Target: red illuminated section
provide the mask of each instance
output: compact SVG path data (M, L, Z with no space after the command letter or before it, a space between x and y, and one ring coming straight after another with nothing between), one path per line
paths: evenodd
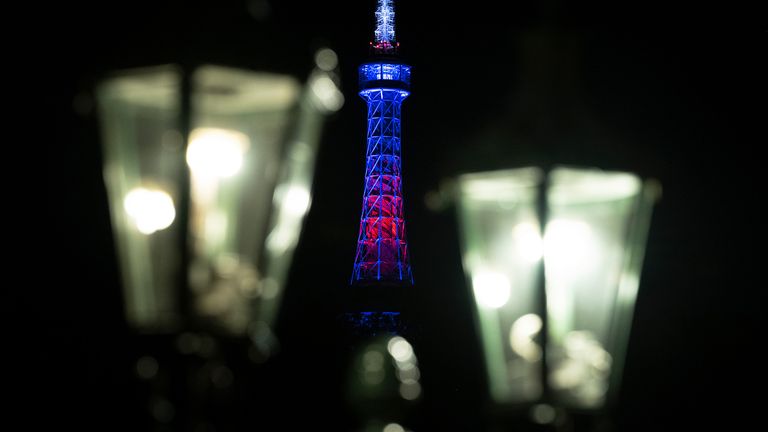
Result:
M399 42L392 43L388 41L379 41L375 43L373 42L368 43L374 51L378 54L396 54L400 44Z

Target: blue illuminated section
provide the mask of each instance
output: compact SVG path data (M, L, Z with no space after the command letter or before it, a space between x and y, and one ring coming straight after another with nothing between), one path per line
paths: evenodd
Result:
M365 181L360 226L355 261L351 281L352 285L364 285L382 282L399 285L412 285L413 280L407 246L403 205L401 165L401 107L403 100L409 96L410 78L410 66L391 62L373 62L360 65L360 96L367 101L367 138Z
M397 63L368 63L364 64L359 67L359 80L360 86L364 89L379 84L406 89L410 88L411 76L411 66ZM391 81L387 83L379 83L375 81Z
M392 335L403 334L408 330L400 317L400 312L355 312L342 314L341 317L347 327L352 329L355 334L370 336L383 335L387 334Z

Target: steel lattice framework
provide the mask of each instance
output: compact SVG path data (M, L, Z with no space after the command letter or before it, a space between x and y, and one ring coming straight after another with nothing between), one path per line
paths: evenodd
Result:
M367 103L367 141L365 183L357 248L351 284L381 283L412 284L413 280L407 246L403 205L401 163L401 106L404 99L409 96L411 67L400 62L392 55L396 49L394 41L394 11L390 0L378 0L376 42L374 46L378 60L362 64L359 68L360 95Z

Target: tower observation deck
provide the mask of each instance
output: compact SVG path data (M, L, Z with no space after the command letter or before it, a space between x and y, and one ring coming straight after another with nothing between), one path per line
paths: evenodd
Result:
M366 165L361 220L351 281L351 286L387 285L408 286L413 284L413 280L407 246L403 205L401 159L401 104L410 95L411 66L401 63L397 54L399 45L395 39L395 14L392 0L378 0L374 40L371 44L373 55L371 60L359 65L359 94L367 103Z

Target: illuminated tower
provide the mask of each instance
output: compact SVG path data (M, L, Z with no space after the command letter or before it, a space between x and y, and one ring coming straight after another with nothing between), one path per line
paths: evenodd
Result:
M357 248L351 282L353 286L389 285L400 286L412 285L413 281L407 247L403 209L401 165L401 104L409 94L411 67L399 61L397 55L399 44L395 41L394 8L391 0L377 0L375 40L371 43L373 58L359 67L360 96L367 101L367 139L365 183Z

